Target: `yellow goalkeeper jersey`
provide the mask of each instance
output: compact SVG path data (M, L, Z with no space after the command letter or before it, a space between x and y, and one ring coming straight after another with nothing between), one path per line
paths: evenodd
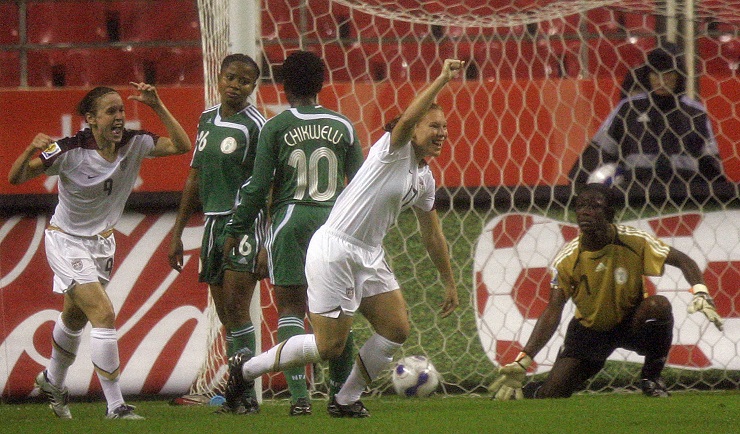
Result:
M639 303L646 295L644 288L644 276L658 276L663 275L665 260L671 247L660 240L641 230L626 225L612 225L615 236L611 243L597 251L586 251L581 249L580 236L563 247L554 260L551 271L553 276L552 285L560 287L573 301L576 307L575 317L585 326L599 331L610 330L632 312Z

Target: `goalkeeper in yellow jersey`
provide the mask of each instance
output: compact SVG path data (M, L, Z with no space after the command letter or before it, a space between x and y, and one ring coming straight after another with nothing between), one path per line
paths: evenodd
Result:
M640 387L646 396L666 398L669 394L660 378L672 342L673 318L671 306L667 298L661 295L648 295L643 285L643 276L662 276L666 264L679 268L695 294L688 308L689 313L700 311L721 331L723 324L705 285L701 271L694 260L647 233L629 226L613 224L617 200L613 189L601 184L587 184L575 200L575 212L581 235L569 243L557 254L552 266L551 292L547 307L537 321L529 340L515 361L500 368L500 375L489 388L496 400L523 399L522 385L532 360L551 338L559 325L564 307L569 298L576 305L576 312L567 329L564 343L546 380L533 394L535 398L570 397L583 383L601 370L610 354L617 348L624 348L645 356L641 374Z

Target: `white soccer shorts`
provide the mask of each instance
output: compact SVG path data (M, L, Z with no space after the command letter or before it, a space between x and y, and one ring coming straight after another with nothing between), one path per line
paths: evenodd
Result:
M115 238L112 234L107 237L100 236L94 237L79 237L67 234L57 229L46 229L45 234L45 247L47 260L54 274L53 285L53 291L57 293L64 293L71 289L75 284L81 284L99 282L104 286L109 282L113 266L113 259L116 248Z
M357 311L363 298L393 291L399 289L398 282L385 260L385 253L382 247L369 247L358 241L323 226L313 236L308 247L305 268L308 285L307 295L309 312L336 319L341 312L351 316Z

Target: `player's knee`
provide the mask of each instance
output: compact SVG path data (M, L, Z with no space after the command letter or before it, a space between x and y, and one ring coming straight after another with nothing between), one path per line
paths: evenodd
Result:
M403 344L409 337L411 328L409 320L400 320L396 322L377 329L376 330L380 335L389 340L396 343Z
M637 316L647 319L651 319L663 322L668 322L673 320L672 309L670 302L665 296L659 295L654 295L648 297L642 302Z
M75 310L66 311L68 310L62 311L62 321L65 327L67 327L69 330L78 331L82 330L87 324L88 320L87 316L80 310Z
M396 335L391 337L391 341L402 344L407 340L410 334L410 323L406 322L397 328Z
M107 308L100 307L88 314L88 318L93 327L110 328L115 328L115 321L116 315L112 308L111 309Z
M342 355L345 347L346 340L332 339L329 341L323 341L321 342L317 341L317 345L320 356L322 360L330 360L338 358Z

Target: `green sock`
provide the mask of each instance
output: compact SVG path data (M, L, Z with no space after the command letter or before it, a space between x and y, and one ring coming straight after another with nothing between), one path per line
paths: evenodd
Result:
M306 381L306 375L305 366L294 367L283 371L291 397L291 401L294 402L299 398L308 398L308 393ZM279 318L277 334L278 341L282 342L293 336L305 334L305 328L303 319L295 316L286 316Z
M248 348L253 354L255 353L256 343L254 327L252 323L248 322L236 329L229 331L227 338L227 342L229 341L229 337L231 338L230 349L230 355L228 351L226 352L230 357L238 351L244 348ZM253 398L256 398L256 393L253 387L246 392Z
M350 374L354 363L354 341L353 332L350 330L343 352L339 358L329 361L329 389L330 397L334 396L339 391Z

